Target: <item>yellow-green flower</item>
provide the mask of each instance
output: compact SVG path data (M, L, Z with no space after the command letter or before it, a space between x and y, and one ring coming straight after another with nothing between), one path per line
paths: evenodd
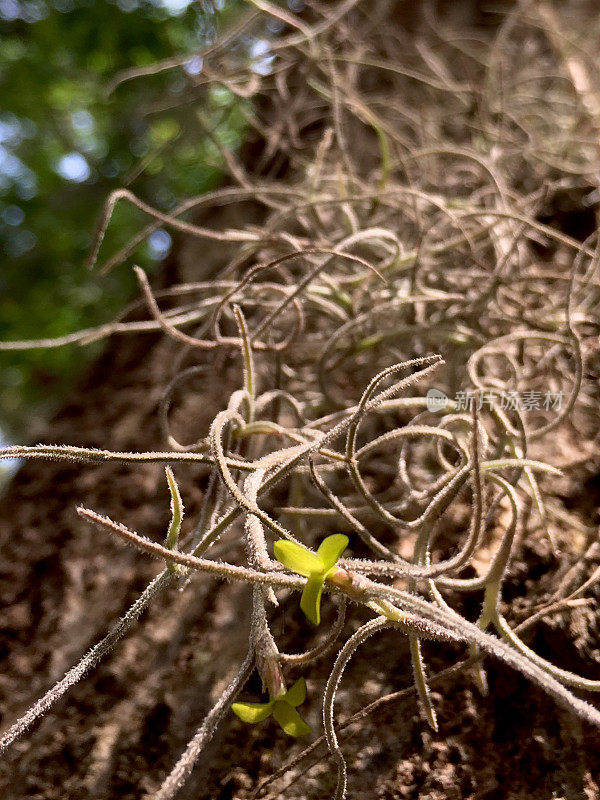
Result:
M299 678L289 690L267 703L249 703L241 702L232 704L232 711L244 722L252 724L265 720L272 715L286 734L296 737L308 734L312 730L302 719L296 709L306 699L306 686L304 678Z
M312 623L316 625L320 624L320 603L324 583L328 576L334 572L336 563L348 545L349 541L348 537L342 534L334 534L324 539L316 553L302 546L288 540L279 540L274 543L274 553L277 560L290 570L308 578L307 583L303 591L300 605L303 612Z

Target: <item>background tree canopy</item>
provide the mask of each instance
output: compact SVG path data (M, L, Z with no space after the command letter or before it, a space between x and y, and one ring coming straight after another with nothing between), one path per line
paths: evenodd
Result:
M201 83L202 59L198 52L216 38L216 32L239 12L241 3L218 0L49 0L0 0L0 248L0 340L13 340L57 336L110 319L135 287L130 267L122 265L103 277L84 265L97 220L109 192L124 185L153 206L168 211L183 198L203 193L220 180L219 151L205 134L207 128L235 148L243 127L237 99L225 89L199 92L195 87ZM46 412L56 398L62 396L85 361L98 353L98 347L72 347L0 353L0 428L23 440L33 414ZM114 214L100 253L109 256L140 228L142 213L121 204ZM165 258L172 244L168 231L158 229L137 249L133 260L148 270ZM155 72L151 65L183 59L183 65ZM142 71L141 77L130 77L135 69Z

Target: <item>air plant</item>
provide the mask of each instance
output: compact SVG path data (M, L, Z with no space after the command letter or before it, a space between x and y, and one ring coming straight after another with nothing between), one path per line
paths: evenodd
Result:
M336 800L346 797L347 767L338 736L349 720L335 721L336 696L348 662L371 637L388 628L408 637L416 695L431 727L437 724L422 640L449 641L467 651L460 668L475 667L478 686L486 688L484 659L490 656L524 675L579 718L600 728L600 711L571 690L600 691L600 681L582 678L547 661L527 646L501 599L520 533L526 536L523 507L535 507L543 535L554 545L539 477L559 474L553 466L532 457L530 446L565 422L582 397L587 411L594 406L583 363L580 327L597 325L597 239L581 243L539 222L539 208L562 162L568 181L580 167L561 158L565 129L558 124L550 141L543 138L552 121L502 97L506 115L492 102L473 127L473 109L491 93L454 80L456 40L449 38L446 56L422 46L423 72L366 56L372 46L356 38L361 27L346 17L359 3L310 4L319 21L309 25L263 0L253 4L291 28L276 48L276 77L241 70L236 56L221 80L239 94L257 85L286 104L279 124L258 126L275 152L283 130L294 143L305 125L288 102L286 76L297 67L310 109L322 110L324 132L313 152L300 151L296 164L307 172L288 183L250 177L217 136L218 149L239 186L228 186L164 214L123 189L109 198L90 257L94 264L116 202L129 202L152 218L147 231L167 223L183 234L234 244L237 252L223 276L154 293L143 270L135 269L149 318L75 333L67 341L84 342L135 331L160 330L183 350L172 366L159 408L166 449L136 453L52 445L6 448L0 456L65 460L77 463L164 464L171 497L171 517L163 545L89 508L77 509L81 518L159 561L161 570L111 630L1 736L3 752L134 627L143 611L165 590L207 576L252 587L252 610L245 657L153 798L172 799L224 719L254 724L273 717L286 734L297 738L311 731L297 710L307 696L304 676L288 687L287 668L301 668L308 677L315 660L332 656L322 698L324 737L337 768ZM172 398L184 379L204 371L221 390L220 362L213 355L239 356L242 366L236 390L222 398L206 434L191 444L178 441L168 416ZM282 651L275 635L278 607L287 608L299 593L308 638L320 624L323 593L337 603L337 619L314 646L294 655ZM212 231L181 219L194 206L250 201L265 207L264 226ZM530 380L538 391L549 372L566 393L562 409L526 411L485 403L491 392L508 392ZM529 135L537 118L544 120L537 160L529 175L508 176L501 172L515 161L512 138L504 162L498 152L507 136ZM182 536L183 500L171 466L204 468L202 508L190 532ZM413 81L444 95L447 105L435 102L436 124L398 106L403 91L413 98ZM344 132L347 114L381 153L379 167L366 174ZM470 391L474 407L465 409L450 399L432 415L424 395L433 380ZM449 555L439 525L454 503L471 513ZM541 268L529 240L554 242L571 274ZM596 572L533 616L565 608L598 580ZM255 671L269 697L264 703L238 700ZM484 597L476 625L462 615L461 598L475 591ZM392 86L388 99L362 97L382 70ZM432 132L453 129L462 120L460 147L443 147ZM438 158L454 164L447 183L440 168L440 187L430 188ZM520 75L501 82L503 93L530 84ZM105 267L129 256L143 236L127 244ZM4 344L5 349L49 345L43 341ZM473 185L458 199L456 189L467 174ZM494 528L496 548L490 557L485 536ZM216 71L228 49L214 45ZM387 30L376 41L388 54ZM183 367L190 353L204 362ZM361 608L360 624L346 609ZM308 720L317 694L305 706ZM493 147L481 155L488 134ZM581 160L590 149L582 137ZM588 136L598 138L595 118Z

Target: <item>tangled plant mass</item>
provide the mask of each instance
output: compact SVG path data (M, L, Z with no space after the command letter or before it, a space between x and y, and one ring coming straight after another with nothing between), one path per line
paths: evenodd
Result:
M171 522L162 545L91 509L78 508L81 517L166 565L129 610L88 654L2 735L4 750L118 642L160 591L210 576L251 586L252 610L247 656L154 797L163 800L174 797L217 728L233 711L244 723L265 723L272 717L293 738L311 732L297 707L320 701L326 742L337 771L336 800L346 797L348 777L335 714L336 693L350 660L373 634L391 627L408 637L416 692L430 726L438 727L421 642L430 638L468 647L466 661L483 693L487 691L484 657L489 655L521 673L585 722L600 728L600 710L575 692L599 692L600 683L559 668L533 651L519 635L543 615L564 608L595 585L595 572L515 629L501 593L520 537L529 536L523 507L535 508L537 532L554 540L555 509L542 490L560 471L539 457L547 436L585 415L597 423L597 388L586 371L585 356L599 328L598 242L595 231L583 242L538 220L538 211L551 193L578 191L597 178L597 122L572 75L574 57L557 47L552 13L542 3L533 22L528 4L516 5L492 36L485 31L472 38L438 23L417 41L392 18L384 2L311 3L307 20L259 0L245 24L259 31L269 16L284 27L271 44L272 69L263 76L216 45L210 52L212 79L235 95L246 90L256 103L248 122L263 143L260 177L217 141L233 184L188 202L168 215L149 207L127 190L110 197L91 258L95 263L115 202L130 201L153 218L142 237L163 223L191 237L222 243L230 259L219 276L153 291L143 271L135 267L148 316L71 335L70 342L158 329L182 348L167 377L159 412L164 428L165 451L129 453L55 445L8 448L1 456L123 463L164 463L171 495ZM172 421L173 398L198 374L217 381L235 363L240 382L198 441L178 440ZM281 651L272 625L278 610L299 601L309 635L321 621L321 604L337 603L337 619L312 648L294 656ZM185 217L192 209L250 201L262 208L263 224L220 230L199 226ZM192 529L182 535L183 501L173 472L190 464L206 466L203 507ZM506 408L482 400L488 394L550 391L563 397L561 407ZM560 70L560 120L542 120L542 88ZM447 514L468 502L472 511L459 543L444 538ZM311 663L329 657L332 663L322 698L311 696ZM244 701L243 690L255 669L269 698L261 702ZM482 600L475 624L462 615L460 598L469 593ZM130 256L135 240L107 262L107 269ZM446 398L432 410L425 394L435 388ZM286 161L287 180L272 178L278 159ZM453 398L460 389L474 400L466 410ZM288 665L302 668L304 675L289 686ZM68 342L3 343L5 349ZM429 120L414 111L427 100ZM302 113L285 103L289 89ZM305 130L304 111L319 134Z

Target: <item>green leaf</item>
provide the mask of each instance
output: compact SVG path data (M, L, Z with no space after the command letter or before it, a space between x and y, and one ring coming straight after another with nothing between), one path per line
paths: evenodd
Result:
M311 728L304 722L297 711L283 699L275 701L273 712L274 717L286 734L296 737L305 735L311 732Z
M349 543L348 537L342 534L335 534L329 536L323 540L317 551L317 555L322 562L325 570L328 570L333 567L344 551L347 547Z
M268 718L273 711L274 701L266 703L252 703L240 702L232 704L232 710L243 722L251 724L260 722Z
M303 703L306 697L306 684L304 678L300 677L293 685L281 698L293 707L296 707Z
M176 550L178 542L184 511L183 503L181 497L180 492L171 468L168 465L165 469L168 484L171 496L171 520L165 541L165 547L171 550ZM176 569L175 565L171 562L167 561L167 567L170 573L174 573Z
M320 604L324 581L324 575L321 573L312 573L308 579L302 594L300 606L302 610L309 620L315 625L319 625L320 621Z
M279 540L274 543L274 554L276 559L286 567L292 571L303 576L308 577L313 573L317 572L324 573L322 561L317 555L306 548L293 542L285 540Z

